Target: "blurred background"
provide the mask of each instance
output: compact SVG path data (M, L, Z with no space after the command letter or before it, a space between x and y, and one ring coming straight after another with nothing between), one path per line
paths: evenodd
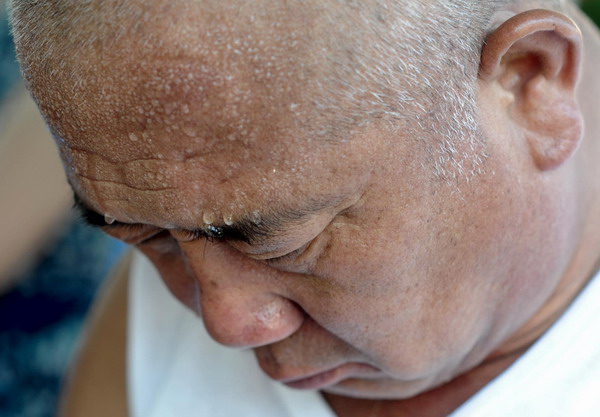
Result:
M88 308L99 285L125 250L124 245L83 224L71 210L71 192L65 181L57 152L42 119L21 82L7 23L4 0L0 0L0 417L54 417L61 385L78 340Z
M4 0L0 0L0 417L54 417L63 379L73 354L90 304L99 286L126 249L124 245L83 224L71 208L71 193L64 179L57 153L42 120L21 82L7 23ZM600 22L600 0L582 1L582 7L596 22Z

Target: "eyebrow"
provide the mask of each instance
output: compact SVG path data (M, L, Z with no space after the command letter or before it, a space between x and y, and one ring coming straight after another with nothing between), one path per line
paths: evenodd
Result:
M326 196L307 200L301 207L289 207L278 210L271 210L264 212L260 212L260 219L256 215L250 214L242 217L230 225L224 224L207 225L203 228L188 230L210 239L229 241L237 241L249 244L257 244L274 237L288 226L324 209L336 206L343 200L343 196L335 195ZM124 223L115 220L112 224L106 223L105 216L90 208L74 191L74 207L79 213L82 219L89 225L94 227L115 228L142 225L142 223Z

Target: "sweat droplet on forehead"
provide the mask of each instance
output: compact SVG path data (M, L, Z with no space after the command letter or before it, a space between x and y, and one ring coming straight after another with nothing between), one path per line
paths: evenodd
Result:
M216 217L215 213L209 210L205 210L203 214L203 222L208 225L210 225L214 223L216 219Z
M321 138L311 134L311 130L324 130L311 112L315 111L313 103L328 103L319 95L323 90L306 71L320 71L311 50L301 40L306 29L280 9L283 15L272 24L245 27L231 14L218 15L223 22L214 21L199 25L192 14L179 16L184 33L175 38L166 33L162 49L134 36L126 41L137 47L104 51L111 57L86 79L86 89L74 92L73 97L86 97L86 107L73 106L76 120L85 126L69 139L76 147L104 157L105 161L83 164L80 174L105 182L101 188L109 190L122 184L123 190L116 193L118 198L128 198L129 193L139 193L139 199L126 210L132 215L137 206L145 205L144 210L158 212L161 204L171 207L187 207L195 221L227 223L235 220L222 212L240 201L247 207L268 207L270 202L280 202L288 192L289 174L303 180L322 167L319 161ZM225 195L242 175L248 180L237 188L248 191L248 196ZM172 201L157 201L154 196L165 190L164 196L178 196ZM272 22L271 12L256 17L256 22ZM202 210L214 210L216 219L204 214ZM161 26L147 28L152 36ZM189 194L179 201L180 189ZM319 110L336 108L333 103ZM253 221L262 221L259 213Z

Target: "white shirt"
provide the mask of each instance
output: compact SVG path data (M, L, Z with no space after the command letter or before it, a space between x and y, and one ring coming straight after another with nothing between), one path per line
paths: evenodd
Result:
M252 352L224 347L211 340L199 318L179 303L168 291L153 266L142 255L136 254L133 261L130 286L128 350L128 376L131 417L336 417L319 392L293 390L266 377L259 368ZM513 365L452 414L452 417L553 417L600 416L600 279L594 279L554 326Z

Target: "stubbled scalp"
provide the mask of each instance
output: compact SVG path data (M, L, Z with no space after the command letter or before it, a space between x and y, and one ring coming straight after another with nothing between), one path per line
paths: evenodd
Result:
M247 145L267 135L280 135L283 141L292 139L289 132L302 132L302 138L338 141L348 139L352 130L378 120L386 120L390 130L400 130L429 148L431 165L439 177L451 178L482 169L485 153L475 109L475 90L480 48L494 11L508 3L504 0L453 0L424 2L371 0L365 1L340 0L291 2L270 1L258 10L248 3L186 0L125 1L121 0L12 0L11 9L17 51L29 88L63 146L76 135L81 147L104 140L106 148L121 142L134 142L117 156L126 160L151 157L152 143L171 140L180 133L217 152L226 150L229 143ZM185 159L192 157L186 149L175 149L169 158ZM432 141L427 132L439 139Z

